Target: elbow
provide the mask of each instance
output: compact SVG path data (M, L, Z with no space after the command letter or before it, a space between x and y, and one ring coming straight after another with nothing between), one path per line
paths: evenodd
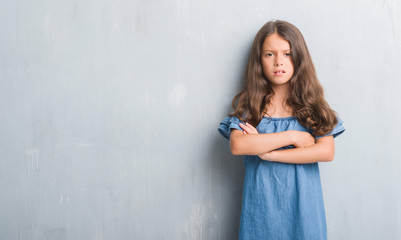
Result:
M330 162L334 160L334 151L327 151L325 155L325 160L326 162Z
M335 152L334 142L329 142L330 139L325 138L326 142L316 143L316 150L318 153L319 157L317 158L321 159L317 161L326 162L330 162L334 160L334 156Z
M230 150L232 155L242 155L240 149L239 149L237 141L233 139L230 139Z

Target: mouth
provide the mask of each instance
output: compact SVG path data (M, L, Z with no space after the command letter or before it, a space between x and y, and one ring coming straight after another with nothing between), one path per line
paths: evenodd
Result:
M285 72L284 70L279 70L281 69L274 71L274 75L279 76L283 75Z

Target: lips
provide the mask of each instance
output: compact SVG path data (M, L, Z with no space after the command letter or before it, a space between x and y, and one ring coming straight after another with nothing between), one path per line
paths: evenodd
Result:
M276 74L281 73L285 73L285 71L280 69L277 70L273 72Z

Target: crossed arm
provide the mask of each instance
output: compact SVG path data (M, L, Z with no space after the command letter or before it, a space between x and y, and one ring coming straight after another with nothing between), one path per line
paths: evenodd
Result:
M333 136L326 136L318 139L314 145L308 147L302 148L296 148L283 150L279 150L268 152L259 156L260 157L265 160L272 161L290 163L297 164L301 164L319 162L328 162L333 160L334 156L334 141Z
M256 129L250 125L240 125L245 131L235 130L231 130L230 141L230 148L233 155L258 155L262 160L298 164L302 164L318 162L325 162L332 161L334 157L335 148L333 136L332 135L319 138L317 141L307 146L303 146L297 143L296 135L301 132L295 130L274 133L262 134L258 134ZM293 145L297 148L282 150L274 150L287 145Z

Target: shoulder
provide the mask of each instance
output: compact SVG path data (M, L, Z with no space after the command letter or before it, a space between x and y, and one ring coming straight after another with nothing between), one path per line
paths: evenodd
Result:
M244 123L244 122L239 120L237 117L233 116L227 116L222 120L218 129L219 133L224 137L227 139L230 139L231 131L234 129L241 130L242 132L242 128L239 125L239 123Z

